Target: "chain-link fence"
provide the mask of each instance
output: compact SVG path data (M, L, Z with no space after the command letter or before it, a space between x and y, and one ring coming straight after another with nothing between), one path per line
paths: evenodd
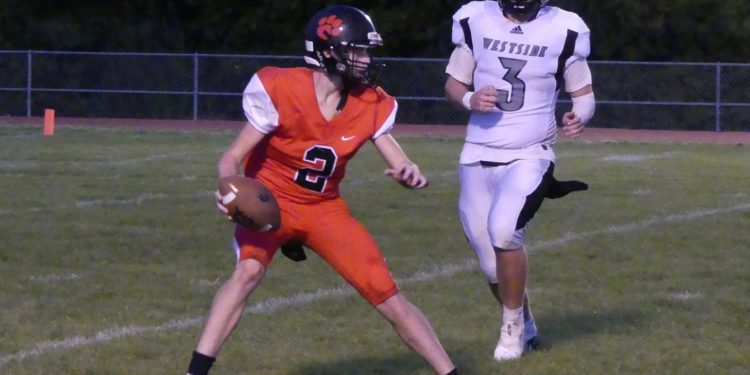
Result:
M300 66L304 62L297 56L133 53L56 52L44 51L0 51L0 116L41 116L45 108L55 108L61 116L70 117L221 120L242 120L241 93L252 74L262 66ZM590 126L607 128L734 131L750 131L750 96L746 93L750 84L750 64L622 62L608 61L591 61L591 66L597 100L597 113ZM382 86L399 100L398 122L413 124L465 124L468 114L447 104L443 97L444 71L447 59L424 59L384 58L387 68L381 79ZM561 94L558 110L560 114L571 106L568 98Z

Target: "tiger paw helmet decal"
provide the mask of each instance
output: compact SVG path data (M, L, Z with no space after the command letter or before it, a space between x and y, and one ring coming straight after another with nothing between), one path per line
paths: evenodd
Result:
M329 36L332 37L336 37L341 33L342 29L343 20L339 18L334 14L326 17L321 18L318 22L318 26L316 32L317 36L323 40L329 40Z

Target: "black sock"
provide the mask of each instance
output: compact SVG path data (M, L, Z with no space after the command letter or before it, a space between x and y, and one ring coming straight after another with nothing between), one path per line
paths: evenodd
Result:
M459 375L457 368L454 368L453 370L446 374L447 375Z
M216 359L216 358L204 355L194 350L191 360L188 371L188 375L207 375L209 371Z

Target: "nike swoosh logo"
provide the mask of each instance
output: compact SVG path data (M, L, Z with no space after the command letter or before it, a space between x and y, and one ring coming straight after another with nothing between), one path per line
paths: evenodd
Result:
M341 140L344 141L349 141L357 137L355 136L357 135L353 136L345 137L347 136L341 136Z

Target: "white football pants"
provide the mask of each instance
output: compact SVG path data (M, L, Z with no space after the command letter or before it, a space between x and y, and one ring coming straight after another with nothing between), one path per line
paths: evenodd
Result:
M477 254L481 269L490 283L497 283L496 258L495 249L514 250L523 248L525 233L531 219L540 207L554 169L554 163L548 160L531 159L514 161L495 166L486 166L479 163L459 165L460 186L459 211L465 235Z

